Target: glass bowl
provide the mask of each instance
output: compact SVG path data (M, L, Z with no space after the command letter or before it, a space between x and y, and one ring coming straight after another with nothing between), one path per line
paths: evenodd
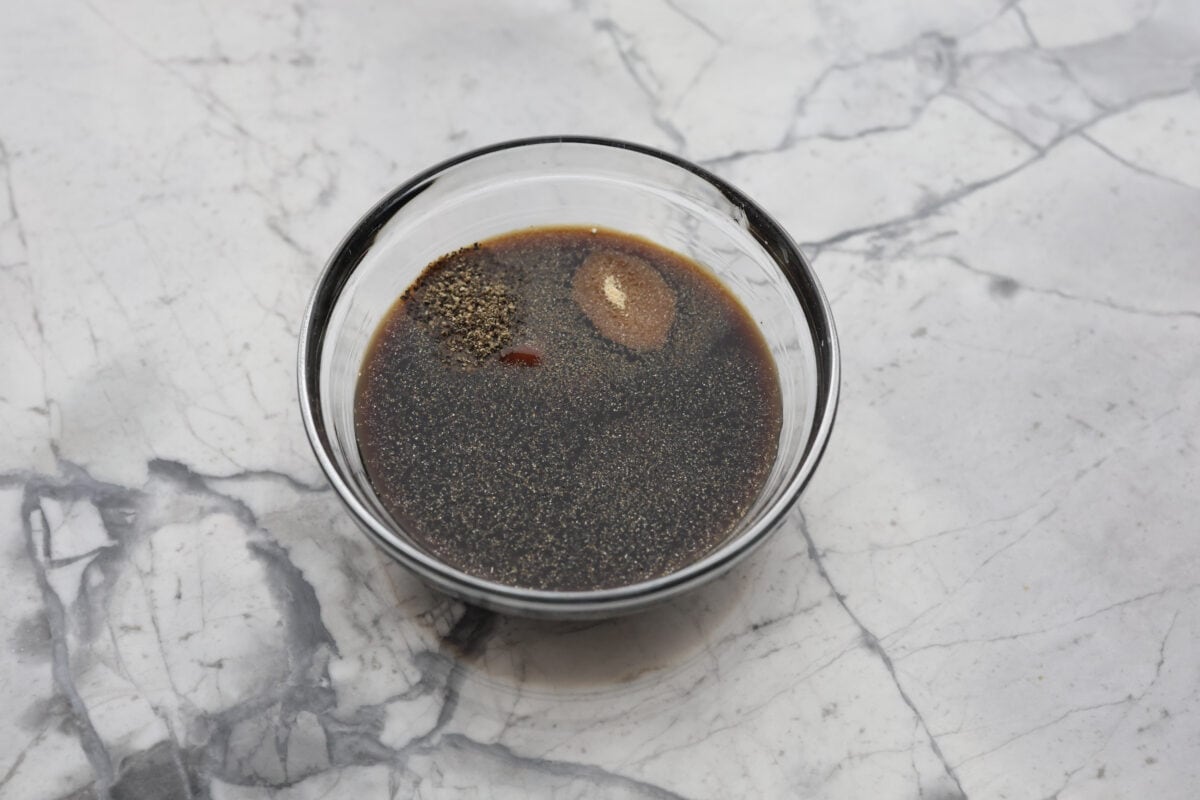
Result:
M314 290L300 330L298 378L301 409L308 437L326 476L362 530L390 556L436 588L469 603L506 613L549 618L595 618L631 612L691 590L726 571L773 534L813 473L831 432L839 390L839 353L830 307L807 261L781 227L739 191L700 167L668 154L626 142L580 137L551 137L506 142L470 152L426 170L384 198L359 221L333 253ZM357 378L366 349L384 314L433 259L478 241L524 228L567 225L595 226L640 236L691 258L717 276L756 321L775 362L782 399L781 429L776 457L760 495L724 542L695 563L651 581L593 591L544 591L499 584L459 571L427 553L383 508L366 475L355 437L354 402Z

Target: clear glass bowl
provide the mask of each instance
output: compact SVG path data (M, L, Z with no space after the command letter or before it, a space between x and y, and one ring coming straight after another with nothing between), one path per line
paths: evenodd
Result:
M298 382L303 418L313 449L332 486L362 529L393 558L437 588L470 603L512 614L560 618L602 617L630 612L689 590L721 574L763 542L776 529L814 471L831 431L839 390L839 351L830 307L808 263L784 231L744 195L707 171L674 156L625 142L578 137L554 137L507 142L468 153L427 170L390 194L362 218L335 251L316 285L300 331ZM685 255L711 270L739 299L757 323L776 363L784 407L777 456L759 497L723 544L697 562L660 578L617 588L577 592L537 591L490 582L452 568L426 552L385 512L366 475L355 438L354 405L356 382L366 348L384 314L431 260L482 239L529 227L571 224L602 227L641 236Z

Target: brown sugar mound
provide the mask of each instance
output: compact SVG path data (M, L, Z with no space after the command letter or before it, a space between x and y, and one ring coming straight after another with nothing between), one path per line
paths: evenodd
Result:
M608 339L635 351L657 350L666 343L676 312L676 294L657 271L644 260L618 251L604 250L590 254L573 276L572 297L597 330Z

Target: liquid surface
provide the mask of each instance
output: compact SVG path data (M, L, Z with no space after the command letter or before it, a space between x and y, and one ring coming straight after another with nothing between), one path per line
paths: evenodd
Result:
M388 513L430 554L467 573L509 585L548 590L588 590L620 586L668 574L702 557L725 540L759 493L775 457L780 426L780 391L773 361L752 319L714 278L684 257L632 236L586 228L545 228L501 236L434 261L386 315L365 355L357 388L354 425L367 475Z

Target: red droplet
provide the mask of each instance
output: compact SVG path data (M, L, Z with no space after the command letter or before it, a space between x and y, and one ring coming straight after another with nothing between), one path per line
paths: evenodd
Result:
M500 356L500 362L507 364L526 367L540 366L542 358L540 352L536 349L529 346L513 348L507 351Z

